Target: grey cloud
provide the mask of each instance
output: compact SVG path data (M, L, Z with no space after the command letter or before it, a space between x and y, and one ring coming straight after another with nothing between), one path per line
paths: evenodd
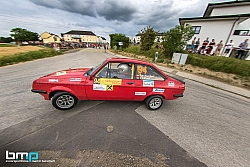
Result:
M64 10L69 12L74 13L80 14L84 16L96 17L98 15L105 18L105 19L109 21L111 20L124 21L126 22L132 20L133 16L133 15L136 11L136 8L128 4L130 3L126 1L122 2L123 1L107 0L101 1L87 0L81 1L83 0L56 0L50 1L46 0L42 0L36 1L38 0L29 0L33 3L37 5L43 6L48 8Z
M37 5L43 6L48 8L57 9L58 9L70 12L93 17L96 17L96 15L93 1L89 0L83 0L85 1L77 0L42 0L36 1L38 0L29 0L33 3Z
M139 19L135 20L135 24L137 25L141 25L154 27L155 30L166 31L169 27L173 27L175 26L176 18L175 19L177 12L172 9L173 1L171 1L168 3L163 5L160 3L157 4L152 7L151 6L150 12L145 12L143 16L142 17L138 16Z
M97 13L99 16L103 16L106 20L114 20L123 21L127 22L132 20L133 18L133 14L137 12L136 8L129 4L129 2L126 3L128 4L123 4L127 2L126 1L122 2L123 1L116 1L112 0L110 1L106 0L101 3L101 4L97 6Z

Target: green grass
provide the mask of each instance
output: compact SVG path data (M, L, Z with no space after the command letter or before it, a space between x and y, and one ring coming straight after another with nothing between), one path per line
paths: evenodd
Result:
M60 51L57 51L53 49L40 49L42 50L35 51L31 51L23 53L15 54L13 55L0 57L0 66L4 66L14 64L21 62L24 62L33 60L42 58L51 57L62 54L64 52Z
M220 72L230 73L242 76L250 76L250 61L246 61L233 58L230 58L218 56L210 56L198 55L190 54L189 53L188 58L186 63L189 64L203 68L206 68L213 71Z
M4 44L0 43L0 47L16 47L16 45L10 44Z
M192 54L189 53L187 59L186 64L190 64L197 67L206 68L213 71L217 72L221 72L234 74L245 77L250 77L250 61L241 60L233 58L229 58L220 56L208 56ZM167 63L171 61L171 59L166 57L163 52L163 49L157 49L153 47L148 51L142 51L140 50L140 46L138 45L134 46L132 45L127 48L123 50L126 52L133 53L139 55L143 55L154 59L156 50L159 53L158 62L167 62ZM161 61L164 60L165 58L165 61Z

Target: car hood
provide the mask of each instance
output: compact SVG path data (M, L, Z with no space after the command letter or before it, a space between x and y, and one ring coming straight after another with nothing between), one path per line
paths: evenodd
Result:
M83 76L84 73L90 69L91 68L74 68L76 69L72 69L62 70L49 74L43 77L61 77L59 76L64 77L79 76Z

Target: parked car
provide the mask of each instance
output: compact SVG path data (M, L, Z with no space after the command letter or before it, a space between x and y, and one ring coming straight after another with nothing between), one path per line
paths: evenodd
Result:
M61 110L67 110L72 108L76 105L78 100L108 100L131 101L144 101L147 108L153 110L159 109L165 100L173 100L183 96L183 93L185 89L185 84L183 81L175 79L167 75L155 66L152 64L144 61L122 58L109 58L94 68L85 68L69 69L55 72L51 74L42 77L33 81L32 92L41 94L45 100L52 100L52 103L55 108Z

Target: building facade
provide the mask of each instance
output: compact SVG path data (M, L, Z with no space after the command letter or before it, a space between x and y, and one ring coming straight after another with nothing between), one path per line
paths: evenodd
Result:
M76 42L93 43L99 43L99 38L91 31L83 31L75 30L71 30L71 31L64 33L61 34L61 35L63 39L63 41L68 42Z
M54 34L46 32L45 32L41 34L40 37L40 38L44 44L51 43L61 43L61 38L58 36Z
M232 39L235 47L239 47L237 46L246 39L250 39L250 0L245 1L235 1L216 3L209 3L202 17L184 18L179 18L180 25L184 25L188 24L192 26L195 31L194 37L201 39L201 44L208 36L210 41L214 38L217 45L222 39L224 45ZM192 38L189 42L191 43Z
M158 33L156 37L155 38L154 42L162 42L163 41L164 33ZM141 39L141 34L140 33L135 36L135 41L136 43L140 43Z

